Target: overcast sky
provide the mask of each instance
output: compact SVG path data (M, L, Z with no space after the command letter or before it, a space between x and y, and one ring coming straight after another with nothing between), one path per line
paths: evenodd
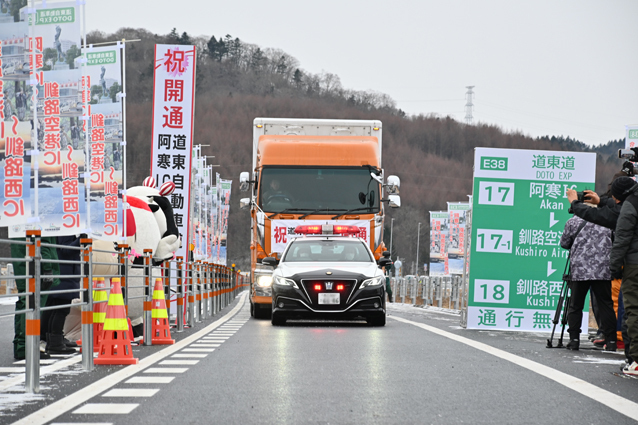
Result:
M286 0L87 0L87 28L112 32L123 26L143 28L158 34L167 34L174 27L193 36L219 37L228 34L263 47L279 48L298 59L302 69L314 73L325 71L339 75L344 88L381 91L388 94L409 114L431 114L449 115L464 122L466 86L474 85L474 121L498 125L505 130L517 130L531 136L554 135L568 136L594 145L625 137L625 126L638 123L638 0L536 0L530 1L508 0L326 0L318 1Z

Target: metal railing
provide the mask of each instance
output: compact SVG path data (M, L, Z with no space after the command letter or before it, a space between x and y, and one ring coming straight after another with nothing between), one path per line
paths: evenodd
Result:
M174 316L169 313L175 332L183 332L186 326L193 327L217 314L232 302L245 287L243 276L226 266L200 261L186 261L181 257L166 261L160 266L153 266L152 249L143 250L142 267L132 266L130 248L124 244L114 245L113 251L96 249L90 239L80 239L80 247L46 243L42 242L40 231L28 231L25 240L0 240L0 244L25 245L25 258L0 258L0 262L5 262L15 266L24 262L26 271L23 275L8 274L0 275L0 281L25 281L24 290L17 293L0 294L0 298L15 297L25 300L26 308L1 315L25 315L25 390L31 393L40 392L40 316L43 311L80 306L81 310L82 354L83 369L89 371L94 369L94 334L93 314L95 306L108 300L94 302L93 295L97 278L111 279L118 278L121 284L124 303L127 313L132 303L141 302L143 306L143 346L152 345L152 305L155 279L162 278L167 310L171 312L171 299L174 294L176 303ZM55 290L43 287L43 265L75 264L80 265L81 273L68 275L53 274L44 276L48 279L59 278L78 278L78 289ZM59 295L67 293L79 293L81 302L50 306L41 306L41 295ZM76 250L79 254L79 261L42 258L42 248ZM142 284L133 285L132 267L143 273L136 273L135 278L141 278ZM94 275L94 269L101 267L114 273ZM94 254L102 254L112 262L95 261Z
M395 298L394 302L408 303L417 306L431 306L453 310L457 311L460 310L461 295L463 290L463 276L419 276L409 275L404 277L391 278L391 286Z

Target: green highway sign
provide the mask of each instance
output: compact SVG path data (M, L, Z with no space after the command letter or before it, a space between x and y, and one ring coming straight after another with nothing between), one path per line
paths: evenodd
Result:
M594 189L596 157L594 153L477 148L475 152L474 182L473 187L470 279L468 294L468 313L467 327L474 329L498 329L524 331L550 331L562 285L562 277L568 252L559 246L565 223L570 217L566 191L570 187L577 190ZM587 329L588 315L588 309L583 314L583 329Z

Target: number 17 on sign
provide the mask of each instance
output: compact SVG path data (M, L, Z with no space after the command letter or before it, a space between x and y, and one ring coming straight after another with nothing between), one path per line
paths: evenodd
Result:
M507 230L483 229L477 229L477 239L476 248L477 252L502 253L511 253L512 251L513 230Z

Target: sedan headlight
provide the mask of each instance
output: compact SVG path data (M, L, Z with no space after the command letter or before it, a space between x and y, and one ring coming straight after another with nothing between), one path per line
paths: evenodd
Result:
M294 280L285 278L281 276L277 276L274 278L275 284L277 284L283 286L290 286L297 289L299 288Z
M258 277L257 281L257 285L261 287L270 287L272 284L273 279L271 275L263 275Z
M363 281L361 284L360 288L368 287L377 286L381 285L385 283L385 278L382 276L376 276L378 277L371 278Z

